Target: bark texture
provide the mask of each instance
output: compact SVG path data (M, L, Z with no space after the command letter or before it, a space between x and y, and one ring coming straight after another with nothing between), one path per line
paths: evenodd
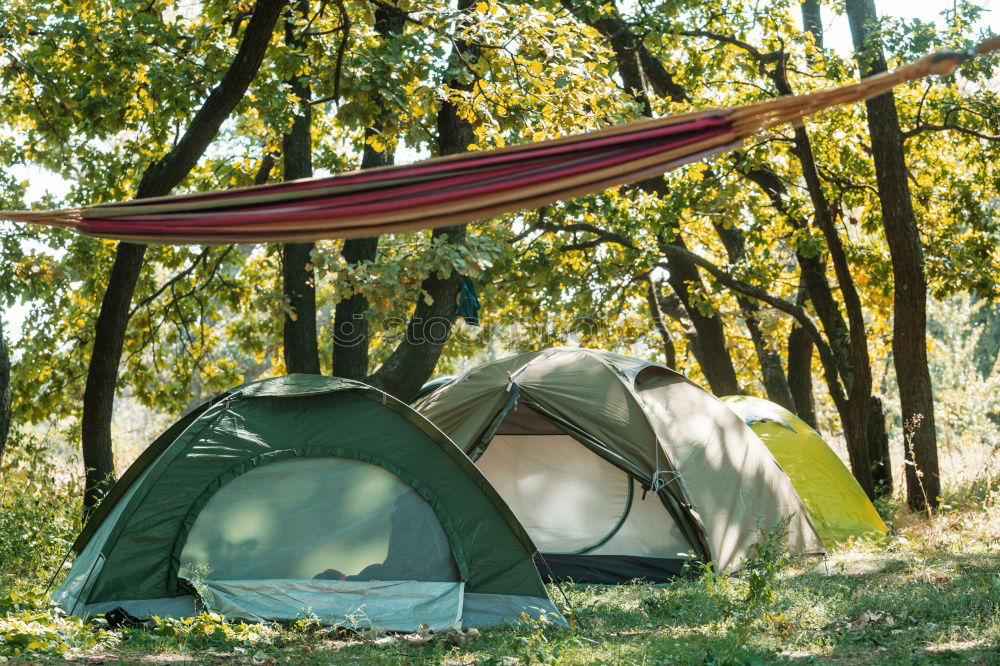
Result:
M369 379L369 383L392 394L403 401L409 401L432 374L449 335L457 312L457 300L460 288L460 275L454 271L448 276L433 274L424 279L421 285L422 291L430 296L430 302L422 296L418 297L414 310L402 338L390 356ZM472 125L458 115L458 107L446 99L441 105L437 117L438 141L438 154L445 155L463 152L476 140ZM450 66L455 69L475 62L479 57L481 48L459 36L466 20L461 17L456 23L450 58ZM432 242L443 241L454 244L464 244L466 235L465 224L436 229L432 233ZM472 91L472 82L455 77L445 81L450 89ZM475 0L458 0L458 11L466 15L475 6Z
M908 183L903 142L894 96L891 92L866 101L867 117L884 229L892 261L894 282L893 357L897 377L904 428L905 473L908 505L915 510L938 506L940 490L933 395L926 350L926 309L927 291L922 244L917 225ZM862 77L888 71L878 32L878 20L874 0L847 0L846 8L858 64Z
M114 462L111 435L111 423L119 368L132 299L145 253L145 246L119 242L97 321L83 402L82 447L85 476L84 508L87 513L94 508L114 480ZM166 195L190 172L242 97L259 69L281 11L285 5L282 0L258 0L245 30L240 47L224 77L212 91L192 120L186 132L170 152L145 170L137 190L137 199Z
M787 364L787 377L789 386L795 405L794 412L813 428L817 428L812 377L812 365L813 343L808 333L800 326L794 326L788 337Z
M369 302L363 294L356 293L337 304L335 308L332 369L334 376L363 381L368 377L370 361L370 327L368 315ZM375 9L375 30L381 40L387 41L402 33L405 25L405 14L396 7L381 5ZM375 261L378 248L378 236L364 238L348 239L343 243L342 256L349 266L354 267L361 263ZM366 141L362 159L361 169L391 165L394 161L394 150L388 147L380 153ZM379 117L366 131L366 138L383 133L388 115L387 104L379 97L376 102L380 108Z
M795 405L795 413L812 427L817 429L812 374L812 361L814 346L812 339L803 327L793 324L787 343L787 358L786 362L788 383ZM797 297L797 305L804 308L807 298L807 293L804 286L800 284Z
M819 0L802 0L800 7L803 20L804 29L812 35L817 48L824 49L823 29L821 11Z
M3 458L7 443L11 419L11 398L10 373L11 369L9 351L3 333L3 323L0 319L0 464L2 464Z
M317 331L316 286L312 258L315 243L284 243L281 252L283 294L288 307L283 320L283 353L287 373L320 374ZM311 105L311 88L306 76L295 76L289 82L290 92L300 100L290 131L283 136L282 146L285 181L311 177L313 173L311 137L312 114ZM289 15L285 21L285 40L290 49L304 55L305 39L297 30L294 15ZM294 14L308 18L309 0L299 0L295 3Z
M619 74L627 92L641 104L643 115L649 117L653 115L649 97L651 93L677 101L687 101L688 97L683 87L676 83L660 62L648 49L626 21L616 13L610 15L593 11L592 7L570 0L562 0L562 5L600 33L614 50ZM696 266L678 255L670 255L669 260L669 274L667 280L680 301L697 334L699 347L696 357L712 392L718 395L736 394L740 392L735 370L728 350L723 321L716 312L704 313L694 304L694 293L704 288L701 276ZM671 245L688 249L675 223L665 225L660 236L660 245ZM669 196L664 178L656 177L636 184L645 191L663 197Z

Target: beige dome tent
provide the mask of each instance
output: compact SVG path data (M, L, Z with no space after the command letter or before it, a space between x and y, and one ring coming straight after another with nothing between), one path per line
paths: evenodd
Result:
M451 437L475 462L511 508L541 552L538 564L542 574L584 582L616 583L638 578L664 581L678 573L691 552L702 561L714 561L720 570L734 571L762 533L788 518L786 545L791 553L822 553L822 545L793 486L767 449L739 417L706 391L664 366L612 353L578 348L558 348L523 354L478 366L418 401L415 408Z

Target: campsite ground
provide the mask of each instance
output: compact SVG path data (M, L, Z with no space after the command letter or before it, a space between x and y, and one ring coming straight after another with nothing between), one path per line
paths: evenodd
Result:
M54 470L41 450L24 445L3 469L4 496L0 497L0 662L25 663L67 659L76 663L337 664L753 664L779 662L820 663L961 663L1000 664L1000 478L973 475L948 493L943 511L930 519L886 508L894 529L887 538L843 544L824 561L789 563L766 548L751 560L748 576L728 578L697 571L691 578L661 587L638 585L626 587L564 586L550 589L558 604L570 603L577 620L575 629L559 629L539 623L506 629L484 629L480 636L402 637L339 635L305 620L293 626L229 625L215 615L163 623L155 630L100 631L52 611L41 594L75 529L76 486L73 479L53 485Z

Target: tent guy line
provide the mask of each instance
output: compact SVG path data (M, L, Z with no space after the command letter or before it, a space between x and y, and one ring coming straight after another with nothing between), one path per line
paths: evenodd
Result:
M1000 37L994 36L965 51L944 51L928 55L896 70L872 76L853 84L800 95L781 97L741 107L700 111L629 123L546 141L435 158L416 163L252 187L103 204L89 207L46 211L0 211L0 219L65 228L89 236L140 243L225 243L313 240L372 236L380 233L419 230L464 223L539 206L648 178L742 145L743 140L759 132L788 123L796 123L823 109L855 103L883 94L899 84L933 75L950 75L967 59L1000 49Z

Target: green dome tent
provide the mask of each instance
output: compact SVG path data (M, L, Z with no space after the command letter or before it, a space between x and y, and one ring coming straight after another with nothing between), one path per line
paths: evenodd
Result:
M518 355L479 366L417 401L415 407L453 439L473 459L517 516L541 552L538 565L543 574L583 582L616 583L638 578L664 582L677 574L691 553L727 571L735 570L762 532L787 519L786 547L793 553L822 552L822 546L791 483L766 448L747 426L717 399L676 372L660 365L606 352L575 348L558 348Z
M120 607L134 615L192 615L199 604L235 619L293 619L309 614L331 624L356 623L409 631L424 623L440 628L463 618L467 626L514 620L523 612L537 616L546 612L562 623L531 560L535 548L512 514L474 465L439 431L409 407L378 390L357 382L311 375L293 375L246 384L197 408L160 436L125 473L73 545L79 556L54 598L71 614L92 615Z
M867 534L885 534L887 529L871 502L853 476L841 460L816 431L792 412L770 401L750 396L726 396L721 400L750 426L771 452L787 474L806 507L813 523L822 539L828 544Z

